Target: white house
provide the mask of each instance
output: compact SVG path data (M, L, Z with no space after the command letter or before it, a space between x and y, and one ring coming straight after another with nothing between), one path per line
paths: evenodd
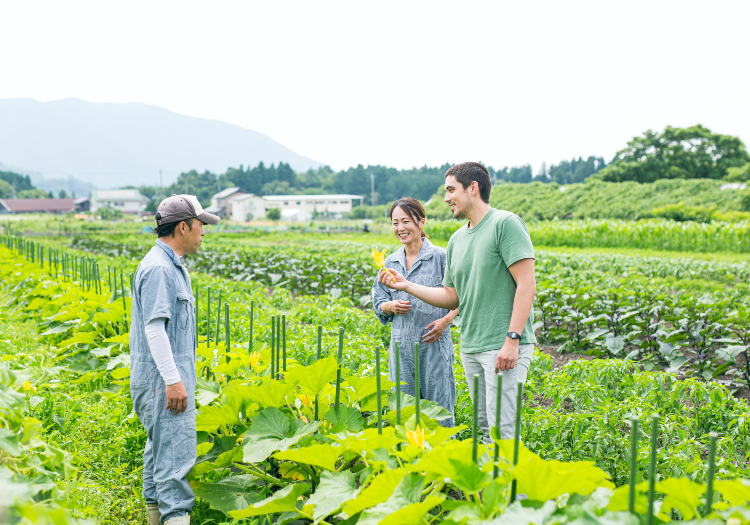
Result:
M109 207L123 212L127 214L141 214L145 209L150 199L144 196L136 189L121 189L117 190L92 190L89 197L90 211L95 214L99 209Z
M264 218L266 210L264 198L253 194L243 194L231 200L232 208L231 221L242 222L257 219Z
M333 218L342 218L344 213L352 212L353 202L358 200L362 203L363 197L356 195L287 195L259 196L242 192L235 187L217 194L212 197L212 207L207 209L210 213L216 213L220 211L234 221L243 222L249 220L256 220L265 218L267 210L273 208L280 208L283 218L285 210L305 211L311 218L314 213L323 214ZM231 213L225 211L227 205L231 205ZM299 214L295 213L288 216L303 217ZM287 219L291 220L310 220L308 219ZM224 210L219 210L220 206L224 206Z
M247 194L248 193L237 187L233 187L224 190L212 196L211 201L211 206L204 211L222 216L231 217L233 216L233 201Z

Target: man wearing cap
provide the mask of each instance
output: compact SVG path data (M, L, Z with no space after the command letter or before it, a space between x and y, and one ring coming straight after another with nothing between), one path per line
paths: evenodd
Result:
M147 433L143 465L143 490L147 505L149 525L164 523L171 525L189 524L195 496L185 477L194 465L196 458L196 434L194 397L196 382L195 353L197 342L195 330L195 310L190 277L181 260L183 255L198 252L204 233L203 224L217 224L219 217L204 211L196 197L189 195L173 195L160 203L156 216L157 227L153 230L158 239L139 265L135 275L132 303L130 341L131 371L130 388L134 409Z

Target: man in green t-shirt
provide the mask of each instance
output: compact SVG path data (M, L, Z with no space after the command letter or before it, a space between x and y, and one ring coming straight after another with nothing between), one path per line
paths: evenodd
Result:
M408 282L403 276L392 270L393 278L381 270L378 281L389 287L404 291L436 307L452 310L458 307L461 320L460 348L462 361L473 402L478 404L479 424L483 431L485 443L491 443L489 429L496 424L497 374L502 373L501 437L506 440L513 437L518 382L525 382L536 339L533 330L533 302L536 289L534 251L526 225L516 214L492 208L489 204L491 181L489 172L480 163L468 162L453 166L445 174L446 201L450 206L454 218L466 218L469 222L453 234L447 248L447 264L442 287L427 287ZM473 377L479 375L479 399L473 399Z

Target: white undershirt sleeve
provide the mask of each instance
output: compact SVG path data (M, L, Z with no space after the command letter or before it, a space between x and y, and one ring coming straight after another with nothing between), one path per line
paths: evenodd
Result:
M160 374L167 385L178 383L181 379L173 357L171 346L165 328L166 318L161 317L154 319L145 326L145 332L151 354L154 361Z

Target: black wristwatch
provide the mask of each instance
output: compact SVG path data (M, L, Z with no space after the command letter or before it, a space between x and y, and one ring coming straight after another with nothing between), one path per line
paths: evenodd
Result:
M508 332L506 335L508 338L516 340L520 340L521 339L521 335L519 333L515 332Z

